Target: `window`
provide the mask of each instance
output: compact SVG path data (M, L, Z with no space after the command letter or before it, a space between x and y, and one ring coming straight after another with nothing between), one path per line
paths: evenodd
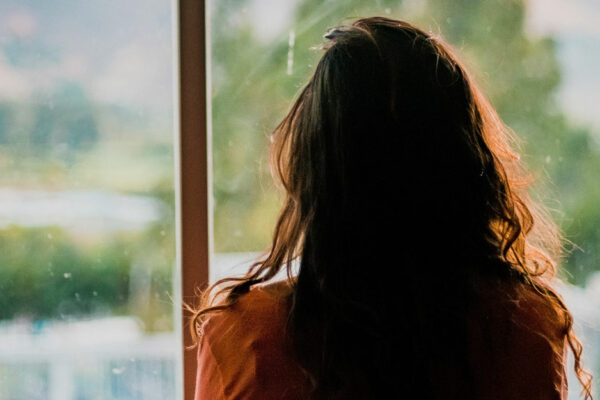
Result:
M600 196L596 182L600 172L600 121L595 109L600 81L596 76L599 6L587 0L446 2L411 0L325 0L222 0L205 2L194 0L171 2L156 0L55 2L6 0L0 6L0 310L0 397L38 399L144 398L193 398L195 352L182 352L180 299L193 300L195 288L207 283L209 255L211 280L239 272L268 246L280 199L269 175L266 152L270 134L313 69L320 53L310 48L321 43L324 30L356 16L383 15L404 19L443 35L459 49L505 121L524 139L523 154L536 174L552 178L552 186L538 189L538 196L550 205L568 238L576 244L563 260L569 285L560 288L576 317L585 348L586 366L597 374L600 331L596 328L600 262ZM171 95L178 77L181 83L178 97ZM205 48L205 15L208 23L209 48ZM578 391L571 376L571 395L575 398ZM174 54L181 56L179 66L173 67ZM184 329L183 343L190 344Z
M0 6L0 214L0 399L159 399L176 398L181 341L176 332L173 280L175 269L175 245L173 131L173 8L169 1L34 1L6 0Z

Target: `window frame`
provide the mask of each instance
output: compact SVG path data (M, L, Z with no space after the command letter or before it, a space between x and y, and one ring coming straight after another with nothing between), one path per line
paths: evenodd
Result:
M180 279L181 300L188 304L196 304L197 289L204 289L208 284L210 251L212 247L211 174L210 104L207 100L210 87L209 66L208 57L207 0L179 0L175 2L175 9L177 36L175 45L177 66L174 70L178 72L177 107L178 118L175 118L175 155L177 176L176 183L177 264L181 270ZM189 321L190 313L185 311L181 302L178 314L182 340L182 375L183 400L194 400L197 363L196 352L188 347L193 343L189 329Z

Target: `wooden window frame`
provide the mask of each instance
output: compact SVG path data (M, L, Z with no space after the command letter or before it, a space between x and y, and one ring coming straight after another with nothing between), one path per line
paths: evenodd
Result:
M176 27L177 31L176 55L179 86L178 93L178 103L179 117L176 123L176 161L178 172L178 187L176 188L178 249L177 264L181 269L181 299L189 304L194 304L197 288L206 288L209 278L209 260L212 246L211 175L210 105L207 94L210 89L208 62L207 0L177 0L175 4ZM189 314L180 307L179 317L183 343L182 384L184 400L193 400L195 388L196 370L196 351L186 349L192 342L189 330Z

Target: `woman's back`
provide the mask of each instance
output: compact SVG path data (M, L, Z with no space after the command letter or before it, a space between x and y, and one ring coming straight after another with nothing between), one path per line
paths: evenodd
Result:
M504 400L537 400L566 399L567 387L564 359L566 347L563 315L559 315L543 296L523 283L511 283L512 287L492 287L498 284L480 282L481 298L471 309L468 319L469 363L474 374L468 388L475 399ZM307 378L296 362L285 336L285 329L289 311L290 289L285 282L262 286L258 286L241 296L234 306L211 316L203 325L203 336L200 344L196 399L274 399L285 400L306 399L310 388ZM459 381L452 376L453 370L447 370L446 380L438 382L439 399L462 399L460 392L465 389L456 385ZM403 379L403 369L412 367L405 360L398 360L397 365L386 366L397 375L398 382ZM422 398L416 394L404 393L409 398ZM397 343L400 351L409 343ZM354 398L351 393L341 398ZM513 293L509 298L504 298L507 293ZM389 318L399 318L400 313Z

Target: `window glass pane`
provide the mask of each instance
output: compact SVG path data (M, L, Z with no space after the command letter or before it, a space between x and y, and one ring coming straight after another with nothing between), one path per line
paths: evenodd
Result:
M379 15L406 20L434 33L439 33L457 49L505 122L523 139L522 154L535 175L552 183L536 187L535 195L548 205L570 241L563 263L563 277L570 283L561 290L580 324L577 328L585 343L586 366L596 374L600 372L596 345L600 340L596 326L598 315L588 304L599 305L600 278L600 193L597 181L600 174L600 116L596 109L599 103L600 81L596 69L600 59L598 20L600 16L600 4L590 0L558 1L491 1L382 0L374 1L346 0L220 0L211 2L212 118L214 192L214 260L211 279L244 269L238 263L251 259L255 253L267 249L280 203L269 174L267 152L269 135L311 73L320 55L313 47L321 43L326 29L351 20L355 17ZM577 395L575 379L571 377L572 397Z
M160 0L98 0L82 1L5 0L0 3L0 399L174 399L176 366L180 351L180 338L174 334L173 294L174 254L172 12L171 2Z

